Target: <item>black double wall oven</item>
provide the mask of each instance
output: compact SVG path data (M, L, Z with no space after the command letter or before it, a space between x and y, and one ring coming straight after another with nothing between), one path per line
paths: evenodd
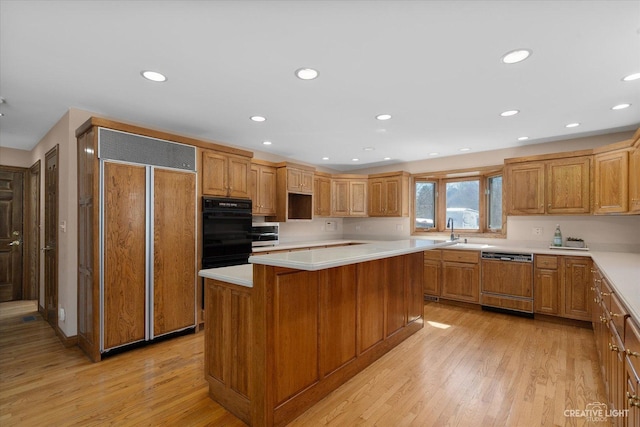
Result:
M243 264L247 264L252 250L252 209L251 200L244 199L220 198L204 196L202 202L202 227L203 233L202 268L205 269Z

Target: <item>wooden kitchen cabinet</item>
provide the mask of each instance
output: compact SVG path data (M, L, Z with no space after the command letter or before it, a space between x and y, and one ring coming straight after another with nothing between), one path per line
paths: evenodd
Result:
M560 291L560 287L558 271L558 256L535 255L534 284L534 313L553 315L559 315Z
M545 214L544 183L544 172L545 166L543 162L528 162L523 164L507 165L505 169L506 182L508 190L507 196L508 214L515 215Z
M314 186L313 179L315 168L305 166L288 162L276 163L276 214L267 218L271 221L284 222L294 220L313 220L314 200L313 192Z
M442 250L442 272L441 295L444 298L474 303L479 303L480 283L479 251L449 250Z
M505 171L507 178L507 198L508 214L513 215L551 214L587 214L591 212L591 155L575 155L541 161L522 161L518 159L507 160ZM545 155L540 158L549 158Z
M594 155L595 167L595 214L614 213L623 213L628 211L628 195L629 154L627 150L610 152Z
M331 175L322 173L316 172L314 179L314 215L322 217L327 217L331 215Z
M442 258L441 250L433 249L435 250L424 251L423 264L423 293L426 295L438 297L441 292Z
M634 148L629 154L629 182L628 186L629 192L629 213L640 214L640 138L636 140Z
M625 335L624 339L625 345L625 360L623 384L624 400L625 405L623 409L628 409L626 421L628 426L640 426L640 329L637 322L631 318L627 318L625 324Z
M592 262L589 257L575 257L561 256L562 268L562 315L565 317L580 320L591 321L591 294L590 290L592 281L591 274Z
M78 143L78 346L96 363L105 353L196 326L196 210L196 147L186 143L180 137L98 118L91 118L76 131ZM137 156L129 160L128 155Z
M239 198L250 198L251 166L251 158L208 150L202 150L202 192L204 195Z
M367 180L360 178L350 178L346 177L344 178L332 179L332 186L331 195L332 199L331 208L331 216L340 217L367 216L367 195L368 185Z
M255 215L276 215L276 168L267 164L252 162L251 167L251 187L252 213Z
M408 204L409 196L409 174L406 172L395 172L391 173L370 175L368 183L369 203L368 212L369 216L380 217L395 217L408 216L409 212Z
M288 167L286 171L287 173L287 190L291 192L304 193L313 193L313 181L314 175L313 170L309 170L292 167Z

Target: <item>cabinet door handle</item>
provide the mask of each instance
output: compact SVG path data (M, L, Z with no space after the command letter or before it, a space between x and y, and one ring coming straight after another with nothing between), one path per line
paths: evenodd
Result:
M628 356L636 357L640 358L640 353L629 350L631 349L626 349L626 351L625 351Z
M604 296L610 296L611 294L612 293L605 292L601 292L601 295Z
M608 343L608 346L611 351L619 352L620 350L618 346L611 343Z

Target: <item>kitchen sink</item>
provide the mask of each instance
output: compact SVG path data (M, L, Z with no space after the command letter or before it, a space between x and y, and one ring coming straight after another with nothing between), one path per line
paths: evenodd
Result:
M490 245L486 244L466 243L457 243L457 244L453 246L458 248L465 249L483 249L493 247Z

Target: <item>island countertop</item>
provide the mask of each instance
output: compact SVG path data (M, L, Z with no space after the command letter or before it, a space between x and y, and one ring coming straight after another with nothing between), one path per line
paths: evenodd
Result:
M413 253L443 247L455 245L455 242L418 239L406 239L408 240L388 241L331 248L316 249L308 251L284 252L265 255L254 255L248 258L250 263L310 271L314 271L385 258Z

